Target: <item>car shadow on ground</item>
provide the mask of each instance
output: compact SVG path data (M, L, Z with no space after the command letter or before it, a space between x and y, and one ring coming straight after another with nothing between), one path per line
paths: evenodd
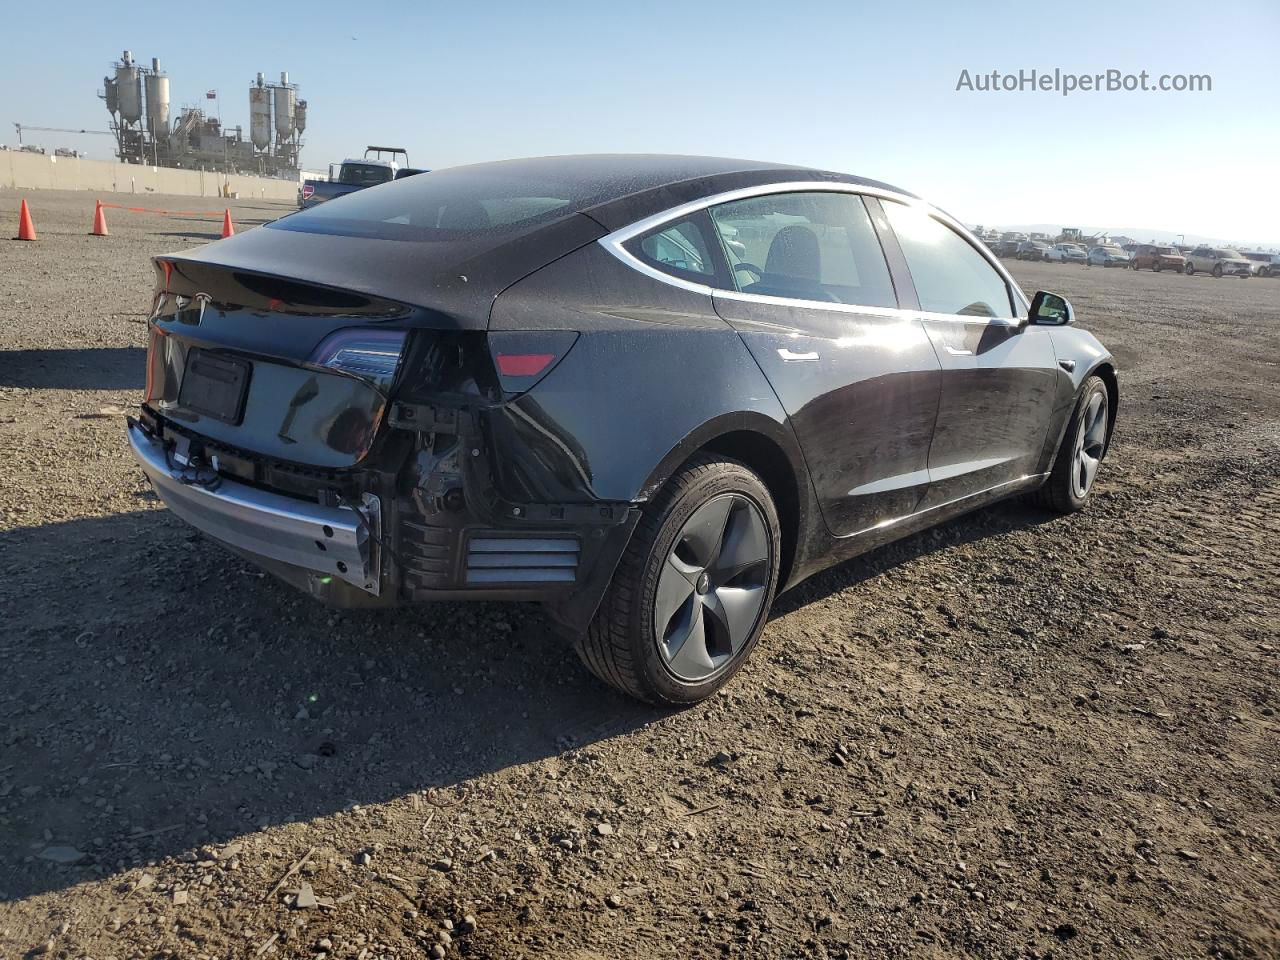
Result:
M1057 515L1032 504L1023 497L1000 502L894 542L885 545L814 576L776 599L770 618L777 618L880 575L895 567L935 552L1037 526L1061 518Z
M325 608L201 537L165 510L141 509L134 512L0 532L0 607L9 611L0 650L7 680L0 694L0 727L6 746L0 778L0 899L30 896L236 838L269 826L328 816L357 804L376 805L426 790L422 814L487 774L566 754L672 716L616 694L587 674L535 606L446 603L400 610L335 611ZM886 547L820 575L778 600L775 617L932 551L1042 523L1049 515L1016 504L995 507ZM45 858L57 853L80 862L62 865Z
M193 222L216 225L218 229L217 238L221 237L221 216L190 216L170 215L168 219L172 222L177 221ZM273 222L283 214L267 217L242 217L232 214L233 224L239 227L258 226ZM157 231L155 235L163 236L168 235Z
M424 815L434 801L451 802L453 787L625 733L669 715L615 694L587 674L535 606L448 603L402 610L334 612L197 535L165 510L145 510L0 532L0 608L6 611L0 646L5 681L0 695L0 899L29 896L255 832L263 827L332 815L355 804L375 805L433 788L445 792L422 799ZM60 864L41 858L60 846L84 855L79 864Z
M221 239L221 234L220 230L205 232L188 230L184 231L159 231L152 234L153 236L162 237L168 237L188 240L213 241Z
M145 384L145 349L137 347L89 348L63 349L0 350L0 387L83 390L141 390Z

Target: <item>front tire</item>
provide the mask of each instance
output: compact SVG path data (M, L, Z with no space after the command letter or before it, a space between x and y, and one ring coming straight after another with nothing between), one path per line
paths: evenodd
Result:
M762 633L777 586L781 553L780 524L772 498L760 477L740 462L701 454L681 468L647 507L590 627L574 646L590 672L620 691L646 702L669 705L691 704L707 698L724 686L745 662Z
M1188 262L1185 266L1184 271L1185 275L1190 276L1194 276L1196 270L1192 264Z
M1215 278L1221 278L1223 274L1223 270L1220 264L1216 264L1212 270L1212 276Z
M1065 431L1048 479L1036 494L1036 498L1042 506L1063 514L1081 510L1088 502L1099 466L1107 448L1110 428L1109 411L1110 400L1106 385L1099 376L1091 376L1083 383L1075 409Z

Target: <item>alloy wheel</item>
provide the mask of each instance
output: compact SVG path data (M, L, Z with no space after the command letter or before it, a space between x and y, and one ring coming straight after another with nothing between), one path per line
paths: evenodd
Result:
M1073 457L1072 490L1077 499L1084 500L1093 484L1105 448L1107 431L1107 398L1105 392L1096 392L1092 396L1081 415L1077 432Z
M656 643L667 669L682 681L703 682L730 664L754 634L764 606L771 570L771 538L759 506L743 495L728 493L713 497L697 508L684 524L659 573L653 619Z

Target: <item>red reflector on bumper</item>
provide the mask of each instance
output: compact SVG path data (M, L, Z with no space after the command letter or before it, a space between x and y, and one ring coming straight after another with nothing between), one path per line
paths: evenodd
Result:
M499 354L496 358L497 365L501 374L505 376L534 376L542 372L555 360L555 354L537 354L507 355Z

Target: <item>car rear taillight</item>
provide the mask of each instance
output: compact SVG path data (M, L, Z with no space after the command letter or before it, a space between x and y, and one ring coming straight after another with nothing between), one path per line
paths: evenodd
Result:
M309 359L310 364L334 370L369 381L383 391L389 389L399 366L406 340L405 331L377 330L355 328L336 331L323 340Z
M509 396L529 390L551 371L570 350L578 338L578 333L571 331L501 331L488 333L488 346L504 393Z

